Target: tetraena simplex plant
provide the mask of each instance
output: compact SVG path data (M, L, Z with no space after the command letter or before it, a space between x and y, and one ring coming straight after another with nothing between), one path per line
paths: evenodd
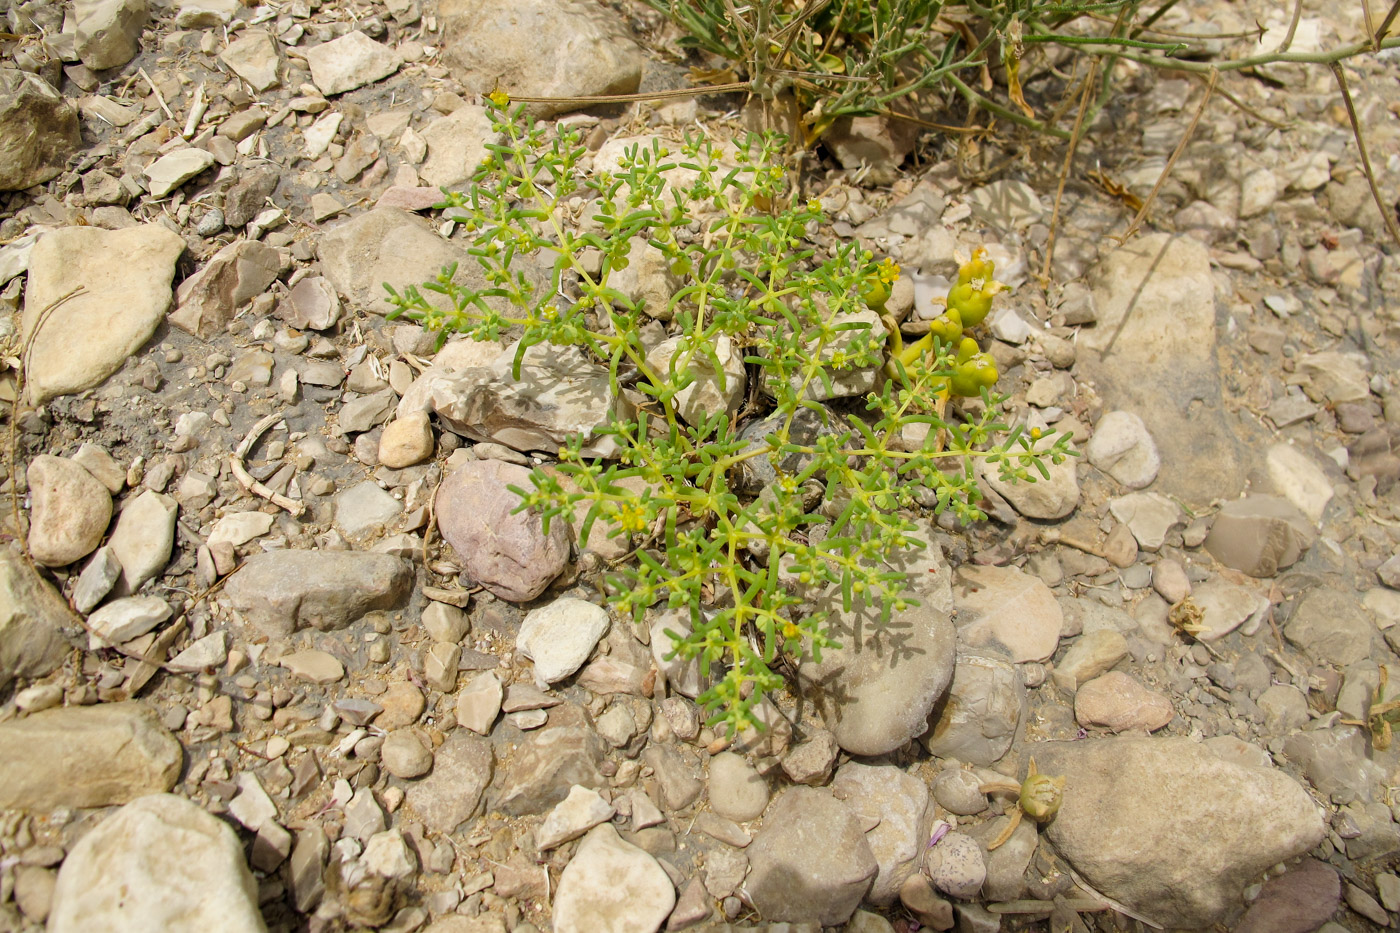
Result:
M753 705L783 683L776 659L834 646L822 616L806 607L804 595L839 586L846 610L858 598L880 606L885 618L911 604L902 574L889 570L886 557L920 544L910 512L918 485L935 491L938 512L950 509L965 523L983 518L974 464L983 458L1008 479L1031 481L1070 454L1067 435L1036 445L1039 434L1002 424L991 358L936 338L916 354L885 355L887 329L876 324L899 268L846 243L821 256L809 237L825 218L819 202L792 199L779 136L751 137L735 147L688 135L675 156L658 142L628 149L617 170L583 170L586 151L575 128L539 126L497 96L489 106L499 138L465 192L448 192L445 206L466 230L486 287L463 285L451 266L423 287L388 288L395 311L439 333L494 340L517 333L516 375L526 349L543 343L579 348L608 368L612 391L640 400L635 414L598 427L621 451L612 462L584 457L582 436L559 451L555 470L535 469L520 508L541 510L546 526L587 504L581 538L599 533L644 537L631 560L617 562L608 578L609 598L619 612L637 618L660 602L689 616L690 633L671 632L677 654L720 676L699 698L714 724L734 730L754 725ZM697 416L678 399L705 379L724 392L729 378L718 352L725 342L740 348L769 401L762 410L778 426L764 437L740 438L740 418L723 408ZM644 308L613 284L639 237L659 252L680 283L665 308ZM884 381L865 396L866 412L841 416L814 399L832 395L833 380L860 370ZM742 463L761 457L774 463L777 477L757 499L740 495L734 478ZM650 355L642 330L654 316L670 319L680 344L668 363ZM963 283L971 305L996 290L990 263L979 257ZM794 420L805 407L827 421L831 431L806 444L793 439ZM968 390L981 396L974 416L945 412L948 396ZM548 287L536 287L522 270L527 261L551 270ZM911 445L904 436L912 425L926 425L927 441ZM640 478L647 490L639 496L620 485L627 478ZM825 536L805 532L829 522Z

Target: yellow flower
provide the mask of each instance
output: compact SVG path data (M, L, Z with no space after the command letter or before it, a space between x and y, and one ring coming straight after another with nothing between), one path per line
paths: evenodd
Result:
M889 257L885 257L877 266L877 274L881 282L889 285L897 281L900 277L900 267Z
M807 203L807 209L811 212L818 213L822 210L822 206L820 200L816 198L810 198Z
M491 103L498 109L503 109L510 103L510 98L508 94L501 89L497 88L487 96Z

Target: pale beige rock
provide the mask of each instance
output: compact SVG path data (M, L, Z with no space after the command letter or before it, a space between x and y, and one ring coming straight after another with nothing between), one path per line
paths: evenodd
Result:
M684 337L671 337L654 348L647 354L647 364L663 379L674 379L672 365L676 374L687 373L694 381L675 396L676 411L686 423L694 426L719 413L734 414L743 400L746 387L745 369L742 354L729 337L721 335L711 350L713 357L703 348L692 348Z
M279 56L276 44L269 33L261 29L249 29L240 33L218 57L237 75L249 84L255 91L260 93L278 85Z
M74 48L83 64L94 72L123 66L138 54L141 31L148 18L147 0L74 0L73 12L76 30Z
M488 155L487 144L500 143L501 136L492 129L492 121L483 107L469 104L428 124L420 133L427 146L427 156L418 170L419 175L432 192L441 187L453 188L468 182L484 157ZM443 199L439 192L434 203Z
M57 708L0 725L0 807L45 810L61 807L100 807L124 803L144 794L171 789L177 779L183 759L180 743L160 724L153 709L138 701L93 706Z
M321 93L328 96L343 93L384 78L398 70L403 61L397 52L357 30L306 50L306 59L311 68L313 81Z
M63 635L64 629L77 633L82 627L61 595L14 550L0 550L0 690L4 690L17 678L36 678L46 675L61 663L69 650Z
M118 585L119 595L133 593L144 583L161 572L171 558L178 505L172 497L148 490L125 502L108 543L122 565L122 578Z
M380 463L392 469L401 469L421 462L432 455L434 447L434 439L428 415L421 410L407 414L386 425L380 439L378 455Z
M47 929L52 933L145 933L156 929L169 933L196 933L218 930L222 933L265 933L265 926L258 909L257 886L245 862L242 844L230 827L195 804L171 794L153 794L131 802L84 835L70 851L59 872Z
M223 332L241 306L263 292L280 275L281 261L278 251L254 240L238 240L218 251L199 272L183 281L175 292L179 307L168 316L170 323L193 335L207 340Z
M1075 696L1075 715L1080 724L1086 726L1103 726L1114 732L1139 731L1149 732L1167 725L1174 716L1171 700L1166 696L1146 688L1128 675L1120 672L1110 672L1081 685Z
M14 68L0 68L0 191L19 190L48 181L62 171L69 155L81 145L77 114L60 93L40 77Z
M112 514L112 499L106 488L84 468L71 460L45 454L34 457L25 473L31 493L31 518L28 542L31 555L38 564L51 567L65 566L91 553L101 543Z
M1063 613L1052 592L1040 580L1013 567L978 566L969 564L959 569L958 576L967 581L971 586L954 585L954 595L960 612L958 621L960 640L971 646L999 645L1011 652L1012 660L1020 662L1045 660L1055 653L1064 621Z
M42 235L31 253L22 330L28 346L26 381L28 396L36 404L98 385L119 368L155 331L170 304L175 263L186 246L181 237L161 224L152 223L115 231L89 226L66 227ZM82 291L59 303L62 298L81 286Z

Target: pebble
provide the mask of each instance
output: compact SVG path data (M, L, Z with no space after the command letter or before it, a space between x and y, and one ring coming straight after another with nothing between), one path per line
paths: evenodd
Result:
M174 535L178 506L174 498L148 490L127 501L118 518L107 544L123 568L117 591L123 593L134 593L140 586L160 573L170 561L174 543Z
M378 456L381 464L394 469L402 469L421 462L432 455L434 447L434 439L427 412L418 411L408 413L386 425L380 440Z
M262 933L265 927L258 909L256 884L244 860L242 843L228 826L187 800L165 793L143 796L121 808L83 836L69 853L58 873L47 929L69 933L98 929L129 932L149 927L153 918L160 918L161 928L174 933L193 933L214 928L231 933Z
M502 685L496 674L488 671L473 678L465 688L458 693L455 708L457 721L459 725L481 735L488 735L502 707L503 691Z
M96 549L105 533L113 511L110 492L91 473L73 460L42 454L31 460L26 475L31 494L31 518L28 539L29 550L36 563L51 567L65 566L86 556Z
M1057 465L1051 464L1048 458L1044 461L1049 476L1045 479L1032 469L1033 481L1006 481L1001 478L999 468L988 465L984 458L977 461L977 476L1003 498L1022 516L1039 520L1054 520L1066 517L1078 507L1081 492L1076 469L1077 457L1069 457ZM1052 437L1048 436L1035 443L1035 450L1042 451L1048 449L1054 442Z
M1077 721L1085 727L1103 726L1114 732L1139 731L1151 732L1168 724L1175 715L1170 698L1146 688L1130 676L1119 672L1109 672L1082 685L1075 694L1074 708Z
M88 624L95 634L89 634L89 646L91 651L114 644L122 644L147 633L171 617L172 610L166 601L157 597L129 597L112 601L89 616Z
M868 765L850 761L840 766L831 785L833 795L844 802L864 820L878 820L877 824L866 831L865 838L879 869L865 900L872 905L889 908L898 898L900 889L905 880L919 870L919 859L929 835L931 815L929 788L924 781L892 765Z
M395 51L375 41L359 30L354 30L328 42L324 42L307 50L306 56L316 88L325 96L337 95L379 80L397 71L402 60Z
M563 597L526 615L516 640L517 650L525 657L534 660L535 683L541 690L575 673L581 667L608 629L610 621L606 610L592 603L577 598Z
M935 887L949 896L964 899L973 897L980 889L986 877L986 868L981 848L971 837L959 832L949 832L936 844L927 849L924 855L923 870Z
M317 649L305 649L282 656L278 661L278 665L287 669L295 678L317 684L327 684L337 682L345 676L345 670L343 664L331 654Z
M948 697L922 741L930 755L980 765L990 765L1001 759L1009 750L1025 714L1026 690L1016 666L1003 656L983 649L969 649L959 654Z
M1057 648L1064 621L1063 613L1050 590L1040 580L1013 567L963 565L958 571L958 577L967 584L955 587L960 640L970 646L979 647L995 645L1008 651L1015 663L1048 660Z
M1255 577L1269 577L1294 564L1313 543L1316 535L1308 518L1286 499L1272 496L1252 495L1225 503L1218 513L1205 540L1205 548L1224 565Z
M396 607L408 594L413 579L403 561L389 555L359 552L294 550L283 552L258 554L249 558L222 591L236 611L256 628L270 635L283 636L305 627L327 630L341 628L372 610Z
M560 876L553 904L553 928L556 933L593 933L603 929L642 933L655 933L675 906L676 894L670 877L650 854L620 838L611 825L604 824L589 831Z
M756 818L764 812L771 797L767 782L742 756L729 752L722 752L710 759L707 786L710 804L715 813L732 820L743 822Z
M377 528L386 526L403 511L403 504L373 481L368 480L338 491L334 496L336 524L344 535L353 538L368 534Z
M411 729L397 729L386 734L380 750L380 758L388 772L395 777L406 779L418 778L430 771L433 764L433 754Z
M536 831L536 845L542 852L581 836L599 824L611 819L615 811L613 806L602 798L595 790L575 785L570 790L568 796L546 815L544 822Z

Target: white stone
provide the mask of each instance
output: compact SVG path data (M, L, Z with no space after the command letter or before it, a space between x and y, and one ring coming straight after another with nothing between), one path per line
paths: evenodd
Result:
M601 797L597 791L573 784L566 799L555 806L536 831L536 843L541 852L551 849L580 836L594 827L610 819L615 812L615 808Z
M72 847L58 874L47 928L50 933L147 933L157 929L165 933L266 933L257 904L257 886L244 861L243 847L231 828L193 803L170 794L157 794L136 799L99 823Z
M610 824L602 824L589 832L562 873L553 906L553 933L656 933L675 905L675 890L667 873L647 852L622 840Z
M145 168L151 195L158 198L165 197L189 180L212 166L215 161L214 156L204 150L191 147L177 150L159 158Z
M227 514L217 521L206 543L212 548L216 545L225 544L236 547L267 533L274 523L274 516L264 512L251 511Z
M143 583L159 574L171 559L178 506L173 498L148 490L125 504L108 543L122 566L122 579L118 589L125 593L135 592Z
M33 458L26 471L31 497L31 512L28 542L31 555L36 563L51 567L65 566L90 554L99 546L112 515L112 501L107 489L82 466L70 459L42 454Z
M1154 440L1140 417L1134 413L1123 411L1113 411L1105 414L1095 427L1095 432L1086 446L1086 455L1091 463L1130 489L1141 489L1152 483L1160 470L1161 462Z
M403 511L403 504L372 481L367 480L335 494L335 520L342 533L351 537L366 533L376 526L387 524Z
M175 21L177 27L181 29L208 28L225 25L231 21L241 4L236 0L182 0Z
M88 625L96 634L89 634L89 647L94 650L112 644L121 644L148 632L172 616L172 610L166 601L157 597L129 597L112 601L91 614L88 619Z
M1031 327L1017 311L1010 307L1003 307L994 317L990 323L990 330L997 339L1009 344L1016 345L1023 344L1030 336L1032 332Z
M597 643L608 630L610 620L606 610L585 600L566 597L528 613L524 620L517 638L517 650L535 662L535 682L542 689L575 673L589 657Z
M386 878L400 878L409 876L417 870L417 860L400 831L395 829L374 834L367 842L361 860L372 872Z
M1316 523L1320 523L1327 506L1333 495L1333 486L1323 469L1311 458L1295 447L1286 443L1277 443L1270 448L1266 460L1270 480L1275 490Z
M397 52L357 30L306 50L306 58L311 68L313 81L322 94L328 96L343 93L379 80L397 71L402 61Z
M458 694L456 704L456 717L459 725L481 735L488 735L502 706L504 693L502 684L494 672L487 671L478 675Z
M221 666L228 660L227 633L220 631L209 634L190 645L168 661L166 667L172 671L194 673L213 669Z
M329 111L321 116L310 126L303 131L304 152L307 159L316 159L323 155L331 143L343 120L343 114L337 111Z
M1193 587L1192 600L1202 612L1202 623L1204 630L1195 637L1205 641L1215 641L1229 634L1253 616L1267 610L1269 603L1266 597L1249 588L1218 581L1209 581Z

